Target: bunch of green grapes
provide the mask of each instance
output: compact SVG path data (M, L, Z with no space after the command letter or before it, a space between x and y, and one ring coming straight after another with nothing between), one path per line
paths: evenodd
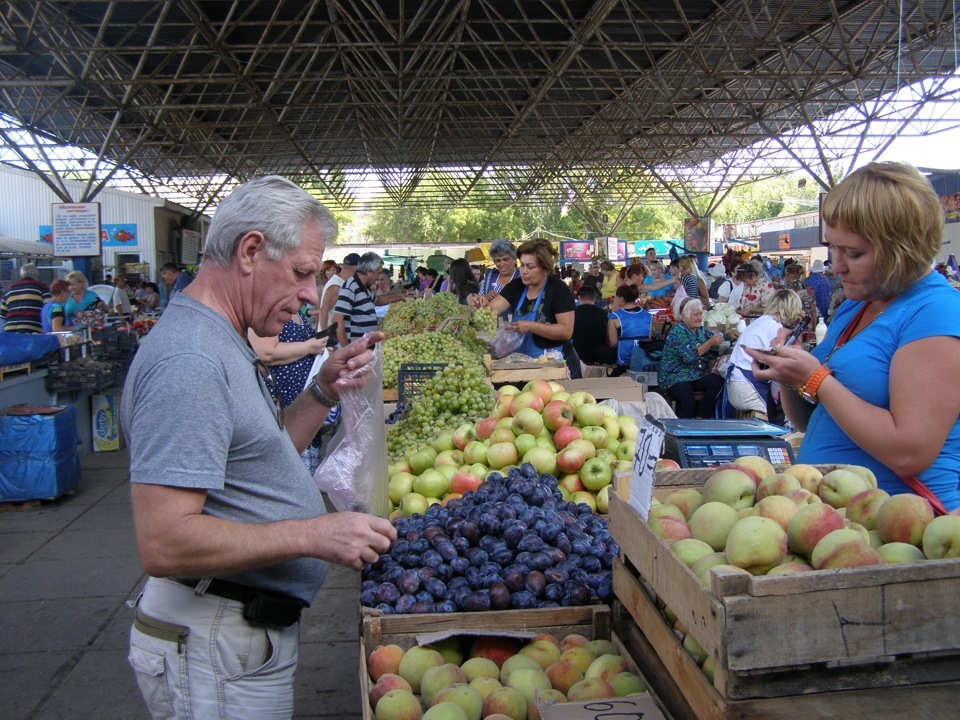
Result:
M483 355L489 352L489 344L488 340L478 337L478 331L472 327L466 327L456 335L458 341L470 352L482 359Z
M413 332L415 325L415 305L420 300L409 300L404 302L397 302L391 303L385 316L381 324L381 330L389 336Z
M470 323L477 331L485 333L492 336L496 332L497 326L497 315L494 310L488 307L473 310Z
M426 332L418 334L407 334L390 337L383 345L384 388L397 388L399 370L404 363L455 363L482 368L482 358L469 349L454 336L446 332Z
M458 303L457 297L453 293L445 292L439 292L428 298L420 301L416 304L415 315L416 322L424 328L438 325L451 316L463 314L468 309Z
M485 380L484 370L478 366L451 364L423 383L421 387L421 394L412 399L409 413L387 430L387 451L392 458L400 455L410 446L429 441L438 431L446 428L455 429L464 422L473 422L489 415L494 405L494 390Z
M404 302L392 303L381 325L381 330L391 337L403 334L420 333L437 326L450 316L470 314L471 309L460 305L453 293L437 293L426 299L411 299Z

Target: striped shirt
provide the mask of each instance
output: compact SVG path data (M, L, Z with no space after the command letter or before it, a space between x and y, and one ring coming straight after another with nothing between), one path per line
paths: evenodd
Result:
M13 283L9 287L0 304L0 317L6 321L5 330L9 332L28 333L42 333L41 311L45 302L52 299L47 286L36 279L28 277Z
M378 325L373 296L355 275L348 278L340 290L333 313L342 315L344 319L344 330L347 335L348 341L352 341L378 329Z

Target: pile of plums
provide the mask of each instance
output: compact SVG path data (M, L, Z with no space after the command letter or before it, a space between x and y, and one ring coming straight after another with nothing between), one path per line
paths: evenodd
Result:
M499 610L583 605L612 599L612 559L620 553L605 521L587 505L564 502L555 477L545 474L540 476L532 465L525 463L503 475L493 471L476 491L450 500L446 506L431 505L424 516L397 517L394 521L399 536L387 553L363 570L360 603L388 614Z

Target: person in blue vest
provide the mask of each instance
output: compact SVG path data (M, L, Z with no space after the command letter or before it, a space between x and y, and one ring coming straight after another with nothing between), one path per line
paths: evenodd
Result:
M609 344L617 349L616 363L625 370L631 366L642 367L652 365L656 362L647 355L645 347L662 328L662 319L657 318L638 303L639 291L637 285L625 284L618 288L616 294L620 301L618 309L608 316L607 331Z
M569 287L559 278L555 276L553 270L559 255L548 239L538 238L522 243L518 249L520 277L508 282L496 296L473 295L468 298L468 303L475 307L490 307L498 314L511 311L510 321L504 327L524 335L523 342L515 351L534 358L540 357L550 350L555 350L562 354L573 377L581 377L580 360L571 342L575 315L575 300Z

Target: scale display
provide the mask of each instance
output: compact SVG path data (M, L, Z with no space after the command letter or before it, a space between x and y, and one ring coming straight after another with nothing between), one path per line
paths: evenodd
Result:
M682 468L697 468L717 466L742 456L760 456L775 465L794 464L793 446L779 437L788 433L785 428L754 419L729 420L679 419L662 419L665 430L663 457L675 460Z

